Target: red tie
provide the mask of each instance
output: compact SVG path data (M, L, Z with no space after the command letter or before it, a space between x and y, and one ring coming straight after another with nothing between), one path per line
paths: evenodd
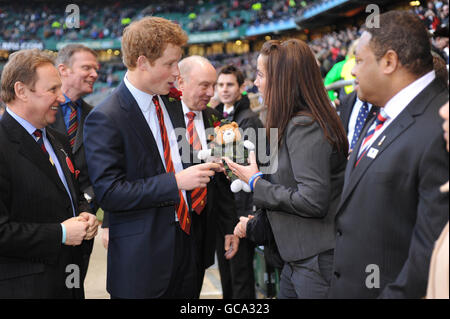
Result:
M164 156L166 167L167 172L171 172L175 173L175 171L171 156L170 146L168 137L164 122L164 116L157 96L155 95L152 100L155 106L159 122L160 128L161 137L163 145L164 152ZM180 199L180 203L175 206L177 212L177 216L182 230L189 234L190 234L190 219L187 205L182 194L181 190L178 190Z
M194 121L196 114L193 112L188 112L186 115L189 119L187 127L187 130L189 138L189 142L193 149L197 151L203 149L197 132L195 128ZM206 204L207 188L197 188L192 191L191 197L192 201L192 207L197 214L200 214L204 208Z
M376 132L382 128L384 124L389 118L389 117L382 108L379 114L378 114L376 119L366 134L366 135L360 147L361 151L361 154L357 157L357 161L355 164L355 168L367 152L369 148L368 146L368 142L372 139Z

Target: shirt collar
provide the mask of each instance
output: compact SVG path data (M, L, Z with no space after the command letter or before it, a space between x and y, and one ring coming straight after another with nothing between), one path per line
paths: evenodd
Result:
M416 96L420 94L435 78L435 70L429 72L420 78L410 84L406 87L400 91L392 98L387 103L384 108L385 113L392 119L396 118Z
M127 78L127 73L124 78L124 82L126 86L129 90L132 95L135 99L139 107L142 111L142 112L146 112L149 111L152 99L153 99L153 95L147 93L140 90L133 85Z
M224 114L225 112L229 114L231 114L234 110L234 105L233 105L227 108L224 104L224 108L223 110Z
M32 124L15 113L8 107L7 106L6 111L32 136L36 129ZM43 129L40 130L42 131L44 136L45 136L46 132L44 127Z
M194 112L196 115L195 119L197 119L201 118L201 116L202 112L200 111L190 110L187 106L183 100L181 100L182 105L183 109L183 113L186 118L186 114L190 112Z
M71 100L67 95L63 93L63 95L65 99L65 101L59 105L62 105L60 106L66 105L70 102L71 102ZM81 103L80 104L80 99L79 99L75 101L72 101L74 103L76 107L79 107Z

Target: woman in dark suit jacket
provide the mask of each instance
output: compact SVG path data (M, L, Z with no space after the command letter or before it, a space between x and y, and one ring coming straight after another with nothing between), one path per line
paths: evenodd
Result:
M300 40L293 39L282 42L270 41L265 43L258 58L256 83L268 108L266 127L269 139L269 128L278 128L278 159L276 172L261 176L255 160L255 153L250 153L250 166L243 166L230 162L227 158L227 163L239 178L249 183L254 193L255 205L266 210L277 247L284 263L281 275L279 298L326 298L330 282L335 241L335 231L334 227L335 213L342 189L348 149L346 134L337 114L327 96L314 55L306 44ZM246 233L248 218L242 218L234 233L243 238Z

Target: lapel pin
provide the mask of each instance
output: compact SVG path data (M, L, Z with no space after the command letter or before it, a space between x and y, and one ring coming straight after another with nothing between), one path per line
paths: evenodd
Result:
M381 146L384 141L386 137L387 136L383 136L379 143L378 142L378 146Z
M368 157L374 159L377 155L379 151L379 150L372 147L372 149L371 147L367 154Z

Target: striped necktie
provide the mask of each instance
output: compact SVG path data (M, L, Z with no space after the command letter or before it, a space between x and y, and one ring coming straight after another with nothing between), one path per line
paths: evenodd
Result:
M43 134L42 130L38 129L36 129L33 133L33 134L36 138L36 141L45 155L49 156L48 151L46 149L45 144L44 146Z
M368 131L361 145L360 150L357 161L355 165L355 167L356 167L367 152L371 143L369 143L377 131L378 131L382 128L384 124L389 118L389 116L385 113L383 109L381 109L377 116L377 118Z
M54 163L51 158L46 148L44 143L43 134L42 130L38 129L36 129L33 133L33 134L36 138L36 141L39 146L43 152L47 157L50 163L54 166Z
M165 126L164 121L164 117L163 112L158 99L158 95L155 95L152 100L155 106L156 111L159 123L161 136L164 152L164 158L166 166L166 170L169 174L170 172L175 174L175 169L171 157L171 153L169 140L167 132ZM179 192L180 202L179 204L175 205L176 210L181 229L188 234L190 234L190 223L191 225L189 214L188 207L184 199L184 197L180 189L177 191Z
M194 123L194 119L196 115L194 112L189 112L185 114L189 119L187 127L188 136L189 138L189 142L193 149L197 151L203 149ZM206 204L207 189L205 188L197 188L193 190L191 195L192 203L192 207L194 211L198 214L200 214L204 208Z
M73 148L76 138L78 126L77 109L75 104L72 102L70 100L68 104L71 110L71 114L70 114L68 130L67 131L71 147Z

